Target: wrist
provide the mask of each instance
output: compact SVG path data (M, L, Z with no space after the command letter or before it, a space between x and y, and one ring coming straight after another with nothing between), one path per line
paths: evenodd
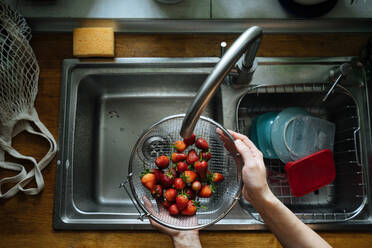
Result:
M199 238L199 234L198 230L194 230L190 231L182 231L178 233L178 234L171 237L173 242L174 247L178 248L189 247L201 247L200 241Z
M263 206L274 203L278 201L277 197L275 196L269 188L268 188L260 194L258 194L253 197L252 197L250 202L254 208L255 207Z

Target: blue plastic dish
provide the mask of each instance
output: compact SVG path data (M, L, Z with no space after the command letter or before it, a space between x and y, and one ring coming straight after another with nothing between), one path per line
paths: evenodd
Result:
M250 129L250 137L249 137L251 140L262 153L264 157L264 158L277 159L278 157L275 152L272 145L271 136L271 128L274 121L278 113L279 112L269 112L264 114L263 114L256 117L252 120L252 123Z
M257 136L258 140L259 148L263 154L264 158L277 159L278 159L278 157L274 149L273 149L271 132L274 121L278 114L278 112L268 112L257 117L257 128L256 126L257 132Z

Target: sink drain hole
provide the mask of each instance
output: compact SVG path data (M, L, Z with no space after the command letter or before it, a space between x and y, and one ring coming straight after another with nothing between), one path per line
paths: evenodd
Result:
M167 138L159 136L152 136L145 140L143 145L142 148L142 152L144 156L147 160L153 160L157 157L161 155L165 155L165 154L169 155L171 151L171 148L169 140Z

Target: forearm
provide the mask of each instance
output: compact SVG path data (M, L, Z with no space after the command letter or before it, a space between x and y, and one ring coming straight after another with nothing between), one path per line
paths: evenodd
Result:
M200 248L202 247L200 242L199 235L197 231L184 231L186 232L181 232L175 236L173 238L172 236L173 246L176 248L189 248L187 247L194 248Z
M271 231L277 237L281 244L285 247L332 247L326 242L317 234L310 228L302 222L281 202L270 192L265 196L261 199L256 201L252 201L252 204L255 208L260 214Z

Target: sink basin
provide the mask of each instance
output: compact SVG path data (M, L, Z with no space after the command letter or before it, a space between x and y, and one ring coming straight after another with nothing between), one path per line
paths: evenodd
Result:
M130 219L136 221L138 214L129 197L119 186L127 177L129 159L133 148L141 134L154 123L167 116L186 112L200 86L217 60L212 58L200 60L197 64L193 59L185 60L170 59L166 60L160 59L128 59L118 60L114 63L82 63L75 60L68 60L64 61L64 67L67 72L62 90L64 97L62 103L67 105L68 111L63 108L61 114L64 120L61 124L60 153L58 161L58 167L65 167L67 179L61 183L66 183L67 191L63 191L60 197L63 201L56 200L61 204L59 221L55 223L56 229L67 223L84 222L87 218L93 222L107 221L107 218L121 219L124 223ZM207 107L203 114L221 123L221 95L219 90Z
M147 220L138 220L139 214L127 194L119 185L126 180L129 159L132 149L142 132L159 120L170 115L185 113L202 83L219 59L215 58L121 58L108 62L69 59L64 61L62 77L56 184L53 224L55 229L153 229ZM367 84L357 76L349 78L323 105L316 100L324 94L329 87L325 81L331 69L351 58L331 58L315 59L307 58L287 59L259 58L259 64L251 85L231 86L228 76L209 104L203 115L211 118L230 129L235 129L246 134L252 117L261 113L274 110L279 110L288 106L303 106L316 115L336 122L336 130L343 129L347 131L336 134L335 158L338 162L336 182L304 198L296 199L290 195L289 188L285 182L283 166L279 161L271 160L265 161L270 173L269 183L276 195L303 220L319 230L353 229L369 229L372 223L372 212L370 194L369 155L372 148L370 127ZM242 200L236 205L227 216L207 229L216 230L262 230L266 229L259 216L247 201Z
M127 176L129 158L133 148L142 132L156 122L167 116L186 112L202 82L206 79L207 73L177 73L169 75L163 72L155 72L146 74L94 74L85 77L78 83L74 135L74 151L73 164L78 165L73 168L73 175L84 175L84 178L76 177L73 183L73 201L78 209L85 212L128 213L133 214L133 205L118 186ZM220 122L219 110L220 94L217 93L203 114Z

